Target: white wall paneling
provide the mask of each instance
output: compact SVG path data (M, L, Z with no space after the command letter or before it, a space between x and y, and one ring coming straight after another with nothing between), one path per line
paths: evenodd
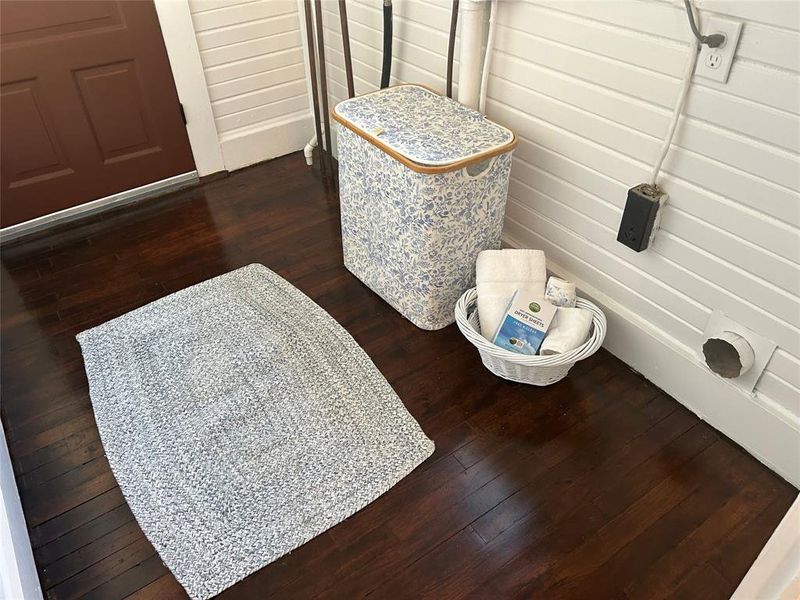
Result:
M546 249L551 263L592 291L613 316L608 348L797 485L800 480L800 4L780 1L696 0L701 22L712 13L743 21L743 33L727 85L695 78L675 139L664 166L662 183L671 198L652 249L638 255L615 241L627 189L645 180L659 149L677 93L688 46L688 25L682 3L663 0L512 0L500 2L496 48L488 90L487 115L514 130L522 141L515 153L505 236L512 244ZM443 91L450 1L394 0L393 83L418 82ZM696 358L706 320L715 308L779 344L752 398L714 377ZM380 75L382 18L380 2L348 1L356 93L377 89ZM336 1L325 0L326 47L332 106L346 95Z
M314 131L307 89L307 75L303 45L300 4L295 0L189 0L188 4L204 72L211 109L226 169L233 170L301 149Z

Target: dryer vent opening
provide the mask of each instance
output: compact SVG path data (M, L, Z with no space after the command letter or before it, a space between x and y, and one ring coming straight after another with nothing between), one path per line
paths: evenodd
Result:
M725 378L735 378L744 374L752 367L754 360L754 353L750 345L744 337L730 331L726 331L717 336L707 339L702 348L706 363L713 372Z

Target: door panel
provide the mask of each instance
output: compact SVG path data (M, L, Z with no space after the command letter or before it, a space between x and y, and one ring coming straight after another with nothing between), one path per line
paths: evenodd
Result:
M23 43L48 43L53 38L66 37L104 28L120 28L123 24L122 14L117 3L112 1L104 1L12 0L3 7L2 18L8 22L2 26L2 44Z
M50 179L65 177L74 173L58 140L52 117L47 112L38 89L38 81L33 79L9 84L2 86L0 121L0 129L4 138L19 140L12 151L3 151L3 171L11 189L33 184Z
M2 189L0 197L0 224L6 226L195 169L154 7L150 1L2 0L0 7L0 118L3 130L0 138Z
M154 128L144 102L144 94L134 60L75 71L75 76L85 112L90 123L95 141L105 164L137 157L145 153L162 151L156 140Z

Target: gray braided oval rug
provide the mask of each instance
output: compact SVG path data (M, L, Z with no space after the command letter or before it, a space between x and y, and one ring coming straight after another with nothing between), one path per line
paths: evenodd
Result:
M355 513L395 485L433 452L434 447L367 355L331 316L282 278L261 265L251 265L172 294L79 335L97 423L109 463L137 521L168 567L194 600L209 598Z

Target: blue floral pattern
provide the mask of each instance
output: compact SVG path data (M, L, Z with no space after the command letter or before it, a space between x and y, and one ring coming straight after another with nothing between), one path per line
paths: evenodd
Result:
M572 308L576 306L576 289L573 283L552 276L547 280L545 295L545 299L555 306Z
M364 132L375 137L413 162L423 165L442 165L465 159L511 142L515 135L509 130L486 119L481 113L422 87L414 85L401 85L340 102L334 109L337 114Z
M341 125L338 129L339 170L342 234L345 266L398 311L420 328L432 330L442 328L454 322L454 305L463 292L474 285L476 257L481 250L499 248L511 165L510 151L469 167L435 175L417 173Z

